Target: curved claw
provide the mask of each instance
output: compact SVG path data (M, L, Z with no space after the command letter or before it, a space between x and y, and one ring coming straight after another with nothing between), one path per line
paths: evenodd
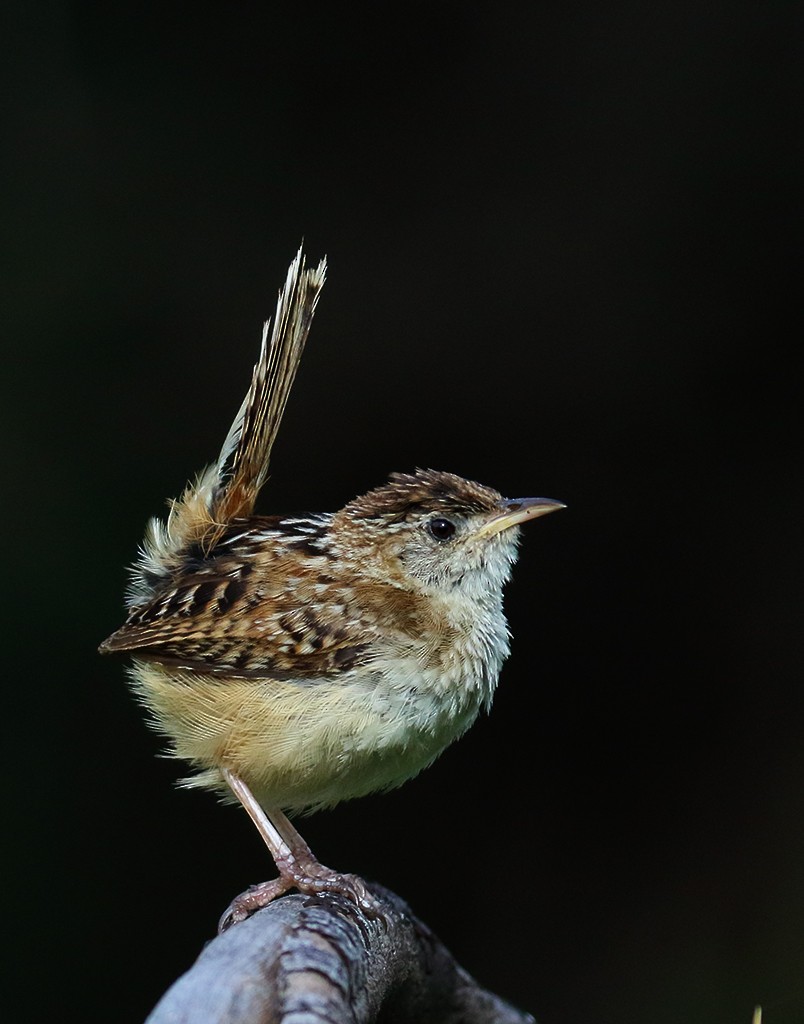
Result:
M301 891L311 894L330 894L343 896L355 904L357 908L370 918L376 918L382 915L382 911L375 897L370 893L364 881L359 876L352 874L343 874L332 871L323 876L306 880L309 884L303 887L296 882L296 886Z
M218 923L218 933L221 934L233 925L245 920L259 909L267 905L293 887L293 881L284 877L280 877L251 887L245 892L236 897L225 910Z

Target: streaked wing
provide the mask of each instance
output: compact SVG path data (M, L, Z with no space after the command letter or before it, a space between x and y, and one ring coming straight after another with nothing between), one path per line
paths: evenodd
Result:
M290 555L279 546L251 544L247 536L237 547L193 562L145 603L132 607L127 622L101 645L101 652L127 651L158 660L176 662L198 671L248 674L316 676L343 671L367 659L377 628L349 599L348 590L329 583L322 589L320 581L328 566L328 558L312 549L306 553L295 548ZM292 557L293 572L289 571L288 557Z

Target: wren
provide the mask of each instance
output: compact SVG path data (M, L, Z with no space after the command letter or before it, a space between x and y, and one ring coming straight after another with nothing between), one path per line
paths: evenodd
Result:
M398 786L424 769L490 705L510 645L502 592L516 558L521 524L565 506L548 498L505 499L495 490L447 472L428 470L392 474L385 484L353 500L336 513L254 516L255 500L267 476L269 458L325 278L325 262L308 269L300 249L280 292L273 324L266 323L250 387L217 459L171 504L167 521L151 520L132 575L126 623L100 646L101 652L132 652L131 683L157 729L169 739L171 752L197 770L185 783L232 795L244 806L269 848L280 875L236 898L220 922L225 928L292 888L308 894L333 892L345 895L370 914L375 902L361 879L320 865L286 815L335 805L341 801Z

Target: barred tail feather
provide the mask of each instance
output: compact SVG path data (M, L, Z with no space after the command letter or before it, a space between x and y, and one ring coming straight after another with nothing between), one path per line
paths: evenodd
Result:
M267 477L271 452L305 344L326 274L326 260L322 259L315 269L307 268L301 247L289 268L285 285L279 292L273 326L270 320L264 324L260 354L253 371L250 387L229 431L216 463L206 468L178 499L171 501L167 520L151 519L133 574L128 603L136 604L150 596L156 585L175 571L183 551L195 544L208 551L213 547L231 519L251 515L258 494Z
M270 454L297 370L325 278L326 261L322 260L316 269L306 269L301 248L289 269L285 286L279 293L272 331L270 320L264 326L260 355L254 369L250 388L224 442L216 467L217 481L210 511L213 522L225 524L234 518L252 514L258 492L266 480Z

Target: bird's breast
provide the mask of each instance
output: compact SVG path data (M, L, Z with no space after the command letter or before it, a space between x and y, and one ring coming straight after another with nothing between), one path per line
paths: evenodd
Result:
M500 603L478 609L474 602L460 604L453 601L434 608L430 620L417 632L407 634L375 649L368 672L363 667L366 700L379 707L386 707L389 716L402 718L412 729L453 731L459 736L482 707L491 703L502 665L509 652L508 631ZM352 675L353 685L361 686L360 671Z

